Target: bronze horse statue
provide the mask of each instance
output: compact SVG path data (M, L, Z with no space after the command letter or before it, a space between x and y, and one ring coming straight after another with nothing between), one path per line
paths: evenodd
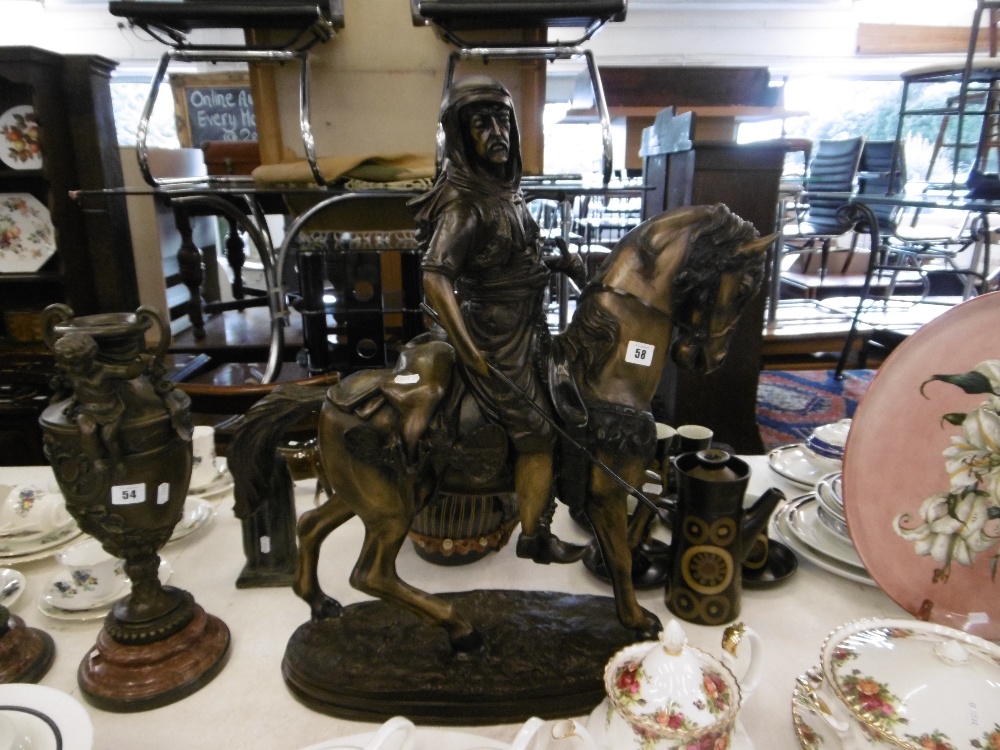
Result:
M319 410L318 444L323 471L332 491L325 503L304 513L298 522L299 555L293 588L310 606L313 620L340 615L341 605L322 591L316 571L321 544L330 533L356 514L365 526L364 546L349 578L352 587L396 604L445 629L455 652L478 649L482 641L468 620L444 600L402 581L394 565L415 516L441 491L511 491L509 464L496 436L507 439L500 427L468 419L453 393L461 391L452 345L424 334L404 348L395 369L358 371L331 388L280 387L249 410L230 452L243 451L244 464L235 471L237 515L246 518L260 505L278 436L284 428ZM736 321L763 281L765 252L774 237L758 238L753 226L720 205L682 208L650 219L625 235L583 291L571 324L550 343L549 386L559 413L579 423L579 434L591 453L631 486L641 486L655 443L655 427L649 408L669 349L678 366L711 370L722 363ZM619 621L639 637L653 637L661 624L638 606L631 581L626 489L591 461L582 487L559 483L559 499L581 503L610 571Z

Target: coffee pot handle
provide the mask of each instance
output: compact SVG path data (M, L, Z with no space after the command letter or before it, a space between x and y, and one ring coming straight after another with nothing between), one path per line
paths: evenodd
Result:
M737 676L743 696L749 697L760 682L763 672L763 647L761 637L750 627L740 622L729 626L725 629L722 641L723 650L722 661L735 673L736 657L740 646L744 640L749 641L750 653L750 660L743 677Z

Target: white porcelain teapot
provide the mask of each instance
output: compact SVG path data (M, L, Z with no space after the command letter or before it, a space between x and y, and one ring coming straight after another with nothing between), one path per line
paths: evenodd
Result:
M763 668L761 640L755 631L740 623L727 628L723 637L723 654L721 660L687 644L686 635L677 620L671 620L658 641L634 644L619 651L606 666L604 680L608 698L593 712L586 728L597 745L616 750L672 750L692 746L729 747L743 701L758 684ZM736 650L744 637L750 644L750 662L741 682L733 673Z

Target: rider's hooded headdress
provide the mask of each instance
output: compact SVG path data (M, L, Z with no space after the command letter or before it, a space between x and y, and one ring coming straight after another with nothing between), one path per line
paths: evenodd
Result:
M431 220L445 203L463 194L477 202L490 197L505 198L512 202L518 194L522 168L519 135L513 104L508 90L499 82L486 76L469 76L452 84L441 111L440 122L444 137L444 156L441 172L435 185L426 193L410 202L417 210L416 218L418 222ZM508 159L503 166L502 175L477 169L477 159L467 123L462 116L462 109L476 103L492 103L506 107L510 115L510 138Z

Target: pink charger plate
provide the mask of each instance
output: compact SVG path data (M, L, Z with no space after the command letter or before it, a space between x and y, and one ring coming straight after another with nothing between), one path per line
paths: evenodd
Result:
M962 429L943 420L943 414L971 412L984 402L986 394L967 394L956 385L942 382L927 383L921 396L921 385L937 374L966 374L984 360L1000 359L1000 291L976 297L955 307L918 329L892 353L877 373L856 412L846 447L843 469L843 500L849 531L862 562L880 588L909 613L992 640L1000 639L1000 566L994 579L993 559L1000 551L1000 518L987 521L986 532L999 537L991 547L976 554L970 566L952 561L947 579L935 581L935 572L943 568L941 561L917 553L915 542L903 538L894 528L894 519L909 513L908 526L920 525L920 508L930 495L950 490L943 452Z

